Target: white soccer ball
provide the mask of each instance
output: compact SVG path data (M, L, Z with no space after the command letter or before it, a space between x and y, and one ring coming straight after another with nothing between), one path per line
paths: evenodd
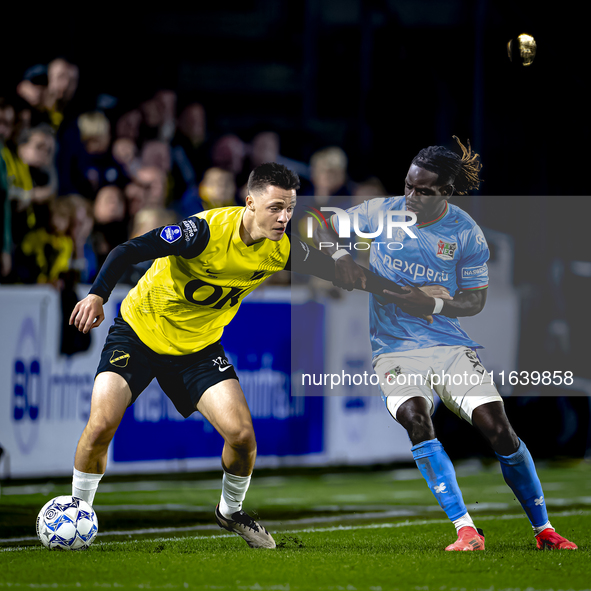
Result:
M42 544L49 549L75 550L86 549L92 544L98 532L98 523L96 514L90 505L82 499L67 495L54 498L46 503L38 514L36 525L37 534Z

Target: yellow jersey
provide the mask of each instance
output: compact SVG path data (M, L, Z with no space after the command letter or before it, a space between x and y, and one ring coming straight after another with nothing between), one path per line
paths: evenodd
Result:
M180 355L194 353L219 340L225 327L237 312L243 299L272 274L285 268L290 256L290 240L285 234L279 241L265 239L247 247L239 236L244 207L230 207L205 211L182 221L179 225L169 226L156 230L155 235L162 241L163 253L172 250L177 253L157 258L149 269L123 301L120 314L146 345L159 354Z

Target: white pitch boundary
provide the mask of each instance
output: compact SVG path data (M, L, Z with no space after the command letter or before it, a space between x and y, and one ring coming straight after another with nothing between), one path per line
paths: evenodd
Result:
M300 528L273 532L277 536L287 534L310 533L323 533L379 529L390 529L413 526L420 526L432 524L444 524L449 523L449 519L432 519L428 520L420 520L392 523L348 525L342 525L325 527ZM154 528L102 533L106 536L128 536L149 534L178 533L189 531L195 531L216 530L220 528L216 525L197 526L176 528ZM478 521L526 519L524 514L511 514L496 516L479 516ZM570 510L553 513L551 517L584 516L591 515L591 511L585 510ZM28 547L14 547L0 548L0 552L31 550L44 550L43 545ZM36 541L37 537L0 539L0 543L15 542ZM127 540L123 541L99 542L103 546L126 545L134 542L136 540ZM195 536L192 538L214 539L234 537L233 533L208 536ZM189 538L165 538L159 537L150 541L184 540ZM300 523L303 525L311 522L308 518L299 521L293 520L290 524ZM334 521L343 520L345 516L335 516L327 519Z

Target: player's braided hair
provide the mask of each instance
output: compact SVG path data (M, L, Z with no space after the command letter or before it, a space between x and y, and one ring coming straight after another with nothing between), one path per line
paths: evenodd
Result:
M465 195L470 190L478 189L481 181L479 174L482 167L479 154L472 152L469 140L466 148L461 142L456 135L452 136L457 142L463 152L461 156L443 146L432 146L421 150L411 163L439 175L438 182L442 185L449 184L453 185L456 192L461 195Z
M268 162L258 166L250 173L247 186L250 195L264 192L269 185L278 187L285 190L300 189L300 181L299 176L284 165L272 162Z

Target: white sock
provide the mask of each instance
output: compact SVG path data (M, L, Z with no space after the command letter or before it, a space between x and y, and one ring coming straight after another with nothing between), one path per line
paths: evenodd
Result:
M100 481L104 474L93 474L81 472L74 468L73 472L72 491L72 495L82 499L92 506L97 489Z
M243 501L250 484L251 476L237 476L224 471L222 485L222 491L219 506L219 510L224 517L229 518L236 512L241 510Z
M534 535L536 536L546 529L551 528L549 529L554 529L550 523L549 520L547 523L542 526L537 527L531 526L533 527Z
M468 512L461 517L453 521L453 523L456 528L457 534L461 528L467 526L476 529L476 527L473 521Z

